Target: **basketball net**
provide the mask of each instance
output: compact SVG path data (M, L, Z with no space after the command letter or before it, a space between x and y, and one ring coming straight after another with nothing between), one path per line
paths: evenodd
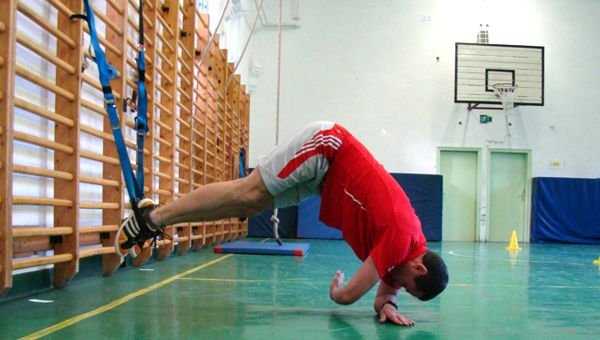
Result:
M515 84L511 83L499 83L493 85L494 92L499 98L501 100L504 112L508 112L514 108L514 98L516 90L519 87Z

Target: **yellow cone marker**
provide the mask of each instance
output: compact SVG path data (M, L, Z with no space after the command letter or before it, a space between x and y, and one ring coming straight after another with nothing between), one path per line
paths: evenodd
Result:
M594 260L593 259L593 264L598 265L600 265L600 256L598 259Z
M520 248L518 243L516 230L513 230L509 244L506 248L508 250L519 250L522 248Z

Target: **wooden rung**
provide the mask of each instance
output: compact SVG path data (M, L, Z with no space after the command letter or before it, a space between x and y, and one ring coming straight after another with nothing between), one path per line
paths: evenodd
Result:
M82 80L89 85L95 88L99 91L102 91L102 87L99 82L99 81L95 79L86 73L82 73L81 76ZM117 100L121 100L121 94L113 90L113 94Z
M155 89L159 90L161 93L162 94L168 98L170 99L168 100L173 100L173 95L171 94L167 91L161 86L157 84L155 84Z
M173 240L176 242L184 242L189 240L190 238L187 236L179 236L181 237L177 237Z
M96 137L106 140L110 141L114 141L114 137L113 135L96 129L83 124L80 125L80 130L83 132Z
M165 46L173 53L175 53L175 50L173 46L169 41L164 35L157 32L156 35L161 41L163 45L164 46ZM158 16L156 17L161 17L159 16ZM158 51L157 49L156 51Z
M163 247L163 246L171 244L173 242L170 240L166 240L167 239L163 240L158 240L156 243L158 247Z
M178 132L176 132L176 136L180 138L182 140L188 143L190 142L190 139L186 136Z
M103 13L95 8L93 8L94 13L96 17L100 18L102 22L111 28L117 35L122 36L123 34L123 30L114 24L114 22Z
M119 225L99 225L101 226L80 227L79 229L79 233L81 234L94 233L111 232L115 232L119 229Z
M154 26L152 22L147 18L146 14L143 14L144 20L146 23L144 24L150 28L153 28ZM135 9L137 14L138 11L139 13L139 5L137 1L133 0L129 0L129 2ZM152 10L154 9L154 4L150 1L146 0L145 3L147 6L148 7ZM137 28L137 24L136 26L136 30Z
M189 166L186 165L178 162L176 162L177 165L181 168L182 168L187 171L188 169L189 171Z
M67 91L55 84L42 77L37 75L23 67L19 65L14 65L16 74L48 90L57 94L58 95L62 96L71 101L74 101L75 97L71 92Z
M185 75L181 72L183 72L183 69L179 71L181 76L187 78L188 75L193 73L192 67L191 69L189 65L188 67L186 60L185 60L182 58L178 57L178 59L180 62L179 64L186 70L188 74ZM191 82L190 81L186 79L186 80L190 86L191 84ZM182 50L184 50L183 47ZM185 51L187 51L186 49Z
M192 113L188 107L179 101L178 100L177 104L180 109L189 115L193 114ZM189 123L184 121L184 120L179 117L176 117L178 120L188 128L190 127Z
M172 37L175 35L173 31L162 16L160 14L156 16L158 17L157 18L165 29L167 30ZM171 50L174 51L174 49Z
M170 180L173 178L170 175L163 173L159 171L155 171L154 174L156 176Z
M117 203L97 202L86 202L84 201L79 203L81 209L104 209L108 210L113 209L119 209L119 204Z
M120 7L115 1L116 0L107 0L107 3L115 10L121 15L123 14L123 8Z
M138 25L134 20L133 18L129 17L128 16L127 21L131 27L135 28L135 32L139 32ZM148 35L144 34L144 43L147 47L151 48L155 45L154 44ZM138 48L138 46L137 42L130 37L127 37L127 42L136 52ZM146 55L146 60L148 63L152 63L152 59L151 61Z
M76 48L76 42L65 34L44 18L39 15L34 11L24 4L22 0L17 3L17 7L20 12L25 16L41 27L45 30L53 35L58 39L62 41L67 44L71 48Z
M132 38L128 36L126 40L128 44L133 50L137 52L138 48L138 43ZM150 48L153 48L153 44L148 35L144 36L146 46ZM152 64L152 60L149 58L147 54L145 54L145 62L150 65ZM128 22L137 29L137 26L131 18L128 18ZM150 79L146 79L147 81Z
M116 253L116 251L115 247L107 246L109 247L100 247L83 250L79 250L79 257L81 258L85 258L98 255L111 254Z
M74 14L73 13L70 9L59 0L46 0L59 11L63 13L65 16L69 17Z
M189 58L191 58L193 57L192 55L180 40L179 43L180 48L184 54L187 54L185 55ZM191 73L191 70L190 71Z
M179 90L180 95L181 95L191 102L192 100L192 99L185 91L180 88L177 88L178 92Z
M175 178L175 181L177 181L181 183L188 184L190 183L189 180L188 180L181 178L177 177L179 178Z
M196 174L201 176L205 174L201 171L199 170L197 170L192 168L192 173Z
M174 65L160 50L155 50L156 54L161 58L162 62L167 64L171 68L175 67L174 66Z
M119 57L123 56L122 55L122 51L109 42L105 37L99 34L97 34L98 41L99 41L106 50L109 50L115 54ZM84 31L89 34L89 29L86 24L83 28Z
M15 97L13 101L14 105L19 108L38 115L42 117L67 126L72 127L74 126L74 122L70 119L53 112L34 104L17 97Z
M169 159L164 157L157 154L154 154L153 156L160 161L168 164L170 164L173 162Z
M156 193L158 193L160 195L170 196L171 195L171 191L162 189L156 189L151 192Z
M169 76L167 75L165 71L164 71L160 68L156 67L155 70L162 76L160 77L167 81L168 85L174 84L173 83L173 79Z
M72 254L60 254L57 255L41 257L25 259L13 259L12 266L13 270L18 269L27 268L46 265L67 262L74 260Z
M18 131L14 131L13 135L15 139L21 141L36 145L54 150L63 152L71 155L74 151L72 147L42 138L34 136Z
M101 106L87 100L83 98L80 99L81 104L83 107L95 112L104 116L107 116L106 110Z
M81 157L97 161L116 165L120 165L120 163L118 159L113 157L106 156L92 152L84 150L80 150L80 155Z
M190 128L190 124L181 117L177 115L176 120L180 122L179 123L187 128Z
M73 233L73 227L27 227L23 228L17 227L12 227L12 234L13 238L22 238L36 236L48 236L69 235Z
M73 204L71 200L51 198L28 197L24 196L13 196L13 204L18 205L34 205L49 206L72 207Z
M160 137L156 136L155 135L154 140L157 141L162 144L168 147L171 147L172 145L171 143Z
M197 115L193 115L192 118L194 120L200 125L203 126L205 126L205 122L201 120L200 119Z
M196 235L192 235L190 238L192 239L190 240L203 239L205 235L203 234L194 234Z
M157 119L153 121L162 128L160 129L165 129L166 131L171 132L172 130L172 128L170 127L165 123Z
M137 91L137 83L136 83L132 80L131 79L127 79L126 81L129 86L133 89L136 89ZM148 94L147 92L147 98L149 103L152 103L152 97L149 92ZM151 79L146 79L146 84L149 84L151 81Z
M51 53L45 48L41 47L31 40L22 34L17 31L16 36L17 42L34 52L43 58L49 61L55 65L61 68L73 76L77 71L77 69L52 53Z
M119 187L120 185L119 181L114 180L110 180L96 177L86 176L80 176L80 181L84 183L88 183L112 187Z
M187 157L189 157L189 152L182 148L178 146L176 146L176 151L177 151L181 154Z
M179 79L183 81L186 85L190 87L193 86L192 81L188 79L186 75L181 71L183 70L178 70L178 74L180 77ZM193 71L187 71L191 73ZM186 64L182 64L180 65L184 65Z
M72 181L73 177L72 173L41 168L28 166L17 164L13 164L13 171L19 173L40 176L48 177Z
M173 114L171 110L168 109L163 105L157 101L154 102L154 103L156 107L157 107L163 112L167 114L171 115Z

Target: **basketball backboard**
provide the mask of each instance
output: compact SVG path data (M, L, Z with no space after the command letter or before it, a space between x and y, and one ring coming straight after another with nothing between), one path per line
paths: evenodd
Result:
M488 106L479 106L479 104L502 104L494 92L493 85L499 83L512 83L518 86L514 99L514 106L529 105L535 105L540 106L544 105L544 47L534 46L487 44L468 43L456 43L455 64L455 94L454 98L456 103L469 103L469 109L478 108L497 108Z

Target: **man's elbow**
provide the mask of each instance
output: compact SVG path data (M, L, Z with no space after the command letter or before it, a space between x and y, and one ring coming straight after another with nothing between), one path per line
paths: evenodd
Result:
M347 292L343 292L337 296L335 302L342 305L348 305L352 304L358 300L358 298L354 296L353 295L353 294Z

